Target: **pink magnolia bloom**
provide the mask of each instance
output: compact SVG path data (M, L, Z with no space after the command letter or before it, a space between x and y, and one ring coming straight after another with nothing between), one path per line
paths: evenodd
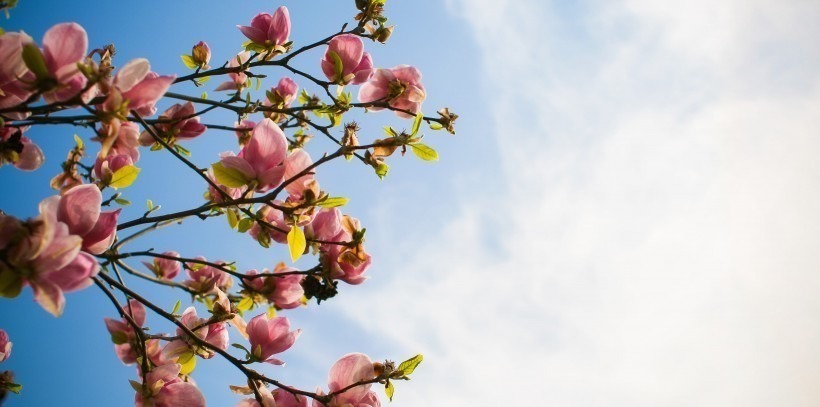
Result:
M107 328L115 345L115 352L120 360L126 365L135 363L138 356L136 349L139 345L137 342L137 335L133 327L126 318L119 320L108 318L104 319ZM145 322L146 314L144 306L139 302L135 300L130 300L127 306L123 307L124 311L131 316L133 320L138 326L142 327Z
M0 328L0 363L6 360L10 357L12 348L12 343L9 339L8 333Z
M69 232L82 238L82 249L93 254L101 254L109 248L115 238L118 217L121 209L105 212L101 212L102 195L98 187L93 184L86 184L71 188L59 199L57 219L67 225Z
M99 138L101 137L92 138L92 141L99 141L102 145L101 150L97 158L98 162L112 155L126 155L130 157L132 162L136 163L140 157L139 146L139 136L140 132L137 124L133 122L122 122L117 126L112 126L111 129L117 131L110 136ZM100 131L105 131L105 128Z
M41 166L45 159L41 149L27 137L22 135L29 127L14 128L16 127L4 127L0 129L0 166L7 162L9 162L17 168L24 171L32 171L37 169Z
M222 83L215 89L216 91L231 90L235 90L240 91L248 86L248 76L243 72L232 73L227 74L230 80ZM235 68L247 62L250 57L250 53L247 51L242 51L238 55L230 60L228 67Z
M267 223L281 229L279 230L273 229L255 222L249 231L249 233L255 240L260 241L260 233L265 233L272 239L278 243L287 243L287 237L286 233L290 231L291 226L286 223L283 214L280 210L266 206L265 206L260 210L263 220ZM273 204L281 205L283 201L275 200Z
M164 365L158 366L146 374L145 380L146 384L144 391L141 386L134 386L138 389L135 398L135 407L173 407L177 406L194 407L206 407L206 401L203 395L194 383L189 381L183 381L179 376L181 365L174 363L170 363Z
M112 89L109 98L115 97L114 93L119 92L123 100L128 100L127 109L136 111L140 116L153 116L156 112L155 104L166 92L176 77L175 75L167 76L161 76L151 71L149 61L143 58L138 58L127 63L118 71L113 80L114 89Z
M92 283L90 278L98 273L99 267L94 257L80 251L83 241L81 237L70 232L68 226L57 218L61 199L56 195L42 201L39 207L41 215L25 224L13 218L0 213L0 257L0 275L12 286L18 281L17 289L4 287L3 296L14 297L19 294L19 287L25 284L31 285L34 292L34 299L47 311L57 317L61 314L65 304L64 292L75 291L86 287Z
M283 179L285 168L282 164L287 154L287 143L284 133L272 120L266 118L255 126L250 140L237 156L229 155L223 155L220 161L225 168L236 170L248 181L255 181L257 192L265 192L279 185Z
M308 153L303 149L294 149L291 153L285 160L284 180L287 181L304 171L314 163ZM311 185L314 180L313 171L309 172L290 182L285 187L285 189L293 199L301 199L306 189L318 189L318 185L315 188Z
M289 320L285 317L275 317L272 319L268 319L267 314L263 313L255 317L248 323L247 328L248 337L251 347L251 351L256 360L277 365L283 365L284 361L271 357L274 355L283 352L292 346L301 333L301 328L294 331L289 331L290 327Z
M330 271L332 277L354 285L360 284L368 278L364 274L371 264L372 258L364 249L361 243L354 247L350 247L341 244L325 243L320 245L320 261L326 269ZM358 220L345 215L341 219L341 229L338 234L328 239L320 239L329 242L352 242L354 231L360 231L361 227ZM319 229L319 234L323 235L335 229L335 218L338 214L328 214L328 219L323 217L319 224L314 225L313 234Z
M102 181L107 186L111 181L115 172L124 167L134 165L134 162L130 155L120 154L115 155L110 155L103 159L98 156L94 166L94 174L97 179Z
M342 231L342 215L338 208L321 208L315 215L311 224L306 227L305 231L308 236L314 239L322 241L335 241Z
M88 44L87 32L77 23L62 23L54 26L45 33L43 40L43 52L42 52L49 78L37 78L41 81L51 82L44 85L47 89L43 95L46 102L50 103L66 101L78 95L84 88L87 82L86 77L79 71L78 64L83 61L86 56ZM87 102L94 94L88 93L83 99Z
M217 348L223 350L227 349L229 338L225 322L208 323L209 319L198 318L195 307L189 307L184 312L180 320L187 328L193 330L197 337L203 340ZM165 357L169 359L174 360L184 353L191 351L206 359L210 359L215 353L213 350L200 346L194 341L181 329L177 327L176 334L185 339L179 339L169 342L165 347L162 352Z
M142 263L159 278L170 280L177 276L181 269L181 265L179 261L162 258L154 258L152 263L144 262ZM175 251L168 251L162 254L169 256L180 257L179 253Z
M248 398L244 399L239 402L236 407L284 407L275 400L274 395L265 387L260 387L258 390L262 400L262 405L254 398Z
M192 102L187 102L183 104L175 104L160 115L159 119L171 121L167 123L158 123L153 126L159 136L166 140L172 145L179 141L192 139L204 133L207 129L205 125L201 124L199 116L192 117L195 113L195 108ZM151 146L156 142L152 135L146 130L140 136L139 141L142 146Z
M234 283L230 275L214 267L195 263L187 264L189 280L187 280L182 283L201 293L211 293L215 287L225 291ZM215 261L214 264L222 265L225 262ZM205 261L204 257L200 256L196 259Z
M32 38L23 33L8 32L0 35L0 61L4 61L0 65L0 109L17 106L28 99L32 93L27 83L33 82L34 76L28 69L22 58L22 48L24 44L32 43ZM28 116L28 113L16 112L7 112L2 114L10 119L20 120Z
M334 37L330 42L321 63L322 70L330 82L342 85L363 83L369 79L373 73L373 63L371 55L364 51L364 45L362 41L358 36L351 34L345 34ZM336 69L336 63L332 53L340 58L342 71L337 74Z
M299 307L302 303L301 300L304 295L304 290L301 283L305 276L297 274L292 274L279 277L261 277L250 279L243 279L243 284L247 287L265 296L270 303L281 309L290 309ZM273 273L284 273L298 271L296 268L288 267L283 263L279 263L276 267ZM258 274L256 270L249 270L246 275L252 276Z
M281 389L277 389L273 391L273 397L276 403L276 407L309 407L309 399L305 396L299 395L295 395L285 390Z
M267 48L272 48L276 46L281 46L288 42L290 33L291 25L288 9L281 5L272 15L268 13L258 13L252 20L250 26L237 26L244 35L253 42Z
M295 99L296 99L299 87L293 80L287 77L282 77L277 85L266 92L266 97L263 103L264 106L279 109L284 109L290 106ZM265 112L266 117L277 122L283 121L287 119L287 115L275 112Z
M413 114L396 111L397 116L409 118L419 112L422 104L426 97L425 90L421 82L421 73L417 68L405 65L401 65L390 69L378 69L368 82L362 85L359 91L358 98L362 103L381 102L387 102L390 107L408 111ZM385 109L379 105L367 108L374 111Z
M356 383L374 379L376 375L371 359L366 355L359 353L351 353L341 358L331 367L328 378L328 387L330 393L338 391ZM333 397L327 407L379 407L380 403L375 393L371 389L371 383L354 387L344 392ZM314 407L318 404L314 402Z

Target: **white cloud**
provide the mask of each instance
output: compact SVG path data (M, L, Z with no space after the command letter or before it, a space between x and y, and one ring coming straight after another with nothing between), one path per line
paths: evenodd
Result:
M419 248L417 257L380 266L392 271L382 290L366 290L340 300L364 326L380 321L379 335L410 350L423 350L427 359L411 385L400 386L394 405L690 406L812 406L820 404L820 391L814 382L820 375L820 273L820 161L815 157L820 148L820 53L818 49L820 6L811 1L691 1L684 4L639 0L579 4L451 0L448 7L469 24L482 48L485 73L499 80L485 91L497 99L494 130L509 183L498 197L486 197L487 191L475 191L456 217ZM409 304L405 306L366 307L371 304ZM487 235L500 246L487 248Z

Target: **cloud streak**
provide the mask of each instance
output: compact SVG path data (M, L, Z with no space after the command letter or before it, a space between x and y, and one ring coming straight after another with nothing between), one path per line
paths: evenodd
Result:
M497 80L484 91L496 101L493 132L508 182L496 198L488 199L479 192L411 258L380 266L393 271L380 287L343 300L352 319L383 322L378 335L409 350L423 350L427 359L410 389L397 391L397 405L692 406L812 406L820 403L820 392L813 383L820 374L820 297L820 250L820 162L814 157L820 149L820 54L818 48L820 7L809 2L742 1L710 2L700 0L673 7L648 0L608 2L511 2L451 0L447 7L467 22L481 48L484 74ZM367 307L383 303L412 304L404 307Z

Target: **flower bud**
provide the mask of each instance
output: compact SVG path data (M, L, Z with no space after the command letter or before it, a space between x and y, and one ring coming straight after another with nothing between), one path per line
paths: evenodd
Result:
M204 69L208 69L209 68L208 64L211 58L211 54L209 46L204 42L200 40L192 49L192 53L191 55L194 62Z

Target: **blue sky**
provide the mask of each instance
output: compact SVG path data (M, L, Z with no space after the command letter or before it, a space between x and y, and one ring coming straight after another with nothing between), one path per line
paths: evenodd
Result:
M302 338L283 357L289 365L264 372L306 388L325 385L327 368L342 354L361 350L376 359L426 355L412 382L399 384L393 406L504 405L531 403L560 406L815 406L820 400L815 382L820 372L817 256L820 196L816 130L820 124L820 55L817 48L819 7L807 1L695 1L679 4L642 0L565 2L537 1L450 0L388 3L388 14L398 27L387 47L368 46L378 67L409 63L420 66L428 92L425 113L447 105L460 114L457 136L428 132L428 143L438 148L442 160L432 166L409 157L391 160L392 174L381 183L364 168L344 162L329 166L319 179L325 189L352 198L347 211L362 220L375 261L367 284L347 288L329 303L288 312L293 326L305 329ZM127 381L135 374L115 358L101 319L114 311L95 289L69 295L65 316L55 320L31 302L30 294L0 302L0 322L15 342L14 354L4 367L16 371L26 393L8 405L48 405L56 392L66 405L121 404L132 397ZM2 26L8 30L23 29L39 41L45 29L61 21L80 21L94 45L116 43L119 63L146 56L159 73L185 72L178 56L199 40L208 41L218 62L235 52L243 38L234 25L247 23L256 12L273 10L279 3L256 1L237 6L199 6L194 12L175 2L146 2L123 18L122 4L107 2L38 5L25 1ZM286 256L283 250L264 250L219 222L190 222L135 243L133 248L175 249L186 255L239 261L242 269L269 267ZM0 208L21 217L34 215L37 202L50 194L46 183L79 129L52 128L29 132L47 154L46 166L31 175L0 168ZM170 212L198 203L203 186L165 155L145 152L139 184L125 191L135 204L122 218L138 217L148 197ZM297 43L317 39L351 17L349 4L337 1L289 2ZM242 379L217 359L199 365L195 377L213 406L231 405L239 399L225 387ZM188 145L203 166L231 147L232 135L212 131ZM375 138L383 124L403 125L384 112L358 118ZM151 297L170 308L178 294L151 288ZM318 72L319 53L300 60L303 67ZM314 155L330 144L314 141ZM151 315L148 326L163 326Z

